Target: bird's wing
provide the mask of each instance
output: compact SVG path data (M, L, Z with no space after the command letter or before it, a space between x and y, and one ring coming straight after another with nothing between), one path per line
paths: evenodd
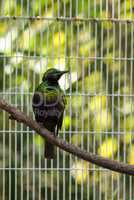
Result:
M58 130L61 129L62 124L63 120L63 115L66 103L66 99L62 90L48 87L38 87L40 88L36 90L33 97L33 103L34 101L35 105L33 105L33 108L35 115L36 120L40 122L44 122L44 120L47 116L48 118L49 119L48 121L51 121L51 127L54 122L55 125L53 126L57 125L56 130L56 134L58 134ZM57 111L57 116L55 116L55 114ZM46 125L47 123L46 119L45 122ZM48 117L48 115L49 115L51 116ZM38 103L41 102L40 104ZM44 113L43 115L41 114ZM57 120L52 120L55 119ZM36 105L37 103L37 107Z
M63 114L65 113L62 112L58 121L57 126L57 131L56 132L58 136L58 131L61 129L63 121Z
M52 87L47 87L46 85L46 87L42 84L40 84L36 89L34 94L33 97L33 102L37 108L39 104L41 104L45 107L50 107L54 106L54 105L57 101L59 97L59 91L56 89Z
M63 108L61 112L60 116L58 120L57 127L57 132L56 130L57 134L58 135L59 128L60 129L61 129L63 121L64 110L65 108L66 103L66 99L64 95L62 95L62 100Z

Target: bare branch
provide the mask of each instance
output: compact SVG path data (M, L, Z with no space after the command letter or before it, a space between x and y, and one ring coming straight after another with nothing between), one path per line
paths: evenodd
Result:
M61 149L78 157L79 158L97 165L101 167L108 168L106 169L112 170L116 172L123 173L130 175L134 175L134 165L130 165L120 162L113 160L112 160L105 158L102 157L80 149L80 148L66 142L58 138L53 136L47 129L43 128L35 121L31 118L27 116L26 115L26 114L20 111L14 107L2 100L0 100L0 108L4 110L9 113L12 117L11 118L16 120L19 122L24 124L34 130L40 135L48 140L52 143L57 146Z

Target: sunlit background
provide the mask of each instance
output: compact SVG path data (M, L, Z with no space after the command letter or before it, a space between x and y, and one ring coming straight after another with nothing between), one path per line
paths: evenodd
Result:
M130 0L46 0L0 0L0 97L23 111L28 115L33 116L31 101L34 90L39 83L45 70L51 67L70 70L70 75L62 78L60 82L61 87L66 92L67 104L62 129L59 136L67 141L84 149L108 158L113 159L134 165L134 19L134 2ZM7 113L0 111L0 199L3 200L32 200L36 199L41 200L85 200L89 199L98 200L104 199L131 200L134 198L134 182L133 178L106 170L81 160L58 149L54 161L50 161L44 160L43 153L43 142L42 138L27 127L21 124L9 121Z

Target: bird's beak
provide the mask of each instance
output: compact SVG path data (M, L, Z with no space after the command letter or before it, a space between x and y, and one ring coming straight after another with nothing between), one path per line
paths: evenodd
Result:
M66 74L64 73L69 73L69 70L64 70L66 71L61 71L61 75Z

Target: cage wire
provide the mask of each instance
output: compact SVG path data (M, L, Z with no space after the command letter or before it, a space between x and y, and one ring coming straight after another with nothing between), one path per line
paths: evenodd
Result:
M8 102L17 107L28 115L33 116L32 105L32 96L35 89L41 80L42 76L46 69L53 67L63 70L70 69L70 75L61 79L60 84L65 93L67 101L62 128L60 132L59 137L86 150L99 155L134 165L134 145L133 141L134 131L134 69L133 65L134 59L134 12L133 14L134 5L132 0L90 1L92 0L49 0L45 1L41 0L37 1L33 0L0 0L0 7L0 96ZM0 199L5 200L41 199L61 200L112 199L125 200L134 198L134 193L133 186L134 182L133 177L113 172L86 162L57 148L56 152L56 156L54 160L48 161L43 157L43 140L37 133L22 124L8 120L8 115L4 112L0 112L0 119Z

